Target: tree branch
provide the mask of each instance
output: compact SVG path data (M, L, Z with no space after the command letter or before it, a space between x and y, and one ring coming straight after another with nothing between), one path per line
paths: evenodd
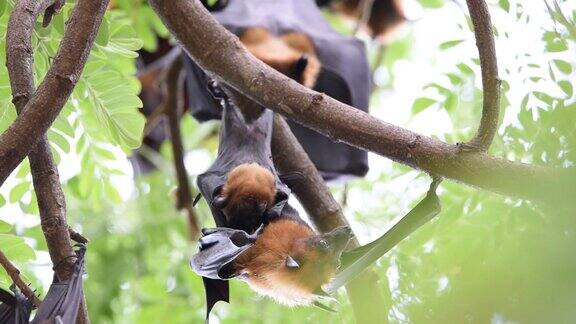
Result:
M167 117L172 146L175 171L178 184L176 202L176 208L180 211L185 210L188 220L190 235L193 238L197 238L200 232L196 214L193 205L193 200L189 182L188 175L184 162L184 150L180 126L180 113L183 104L180 96L182 89L179 89L179 85L183 85L182 72L183 63L181 55L177 55L169 64L166 68L161 78L162 82L163 96L162 106Z
M50 123L43 132L38 133L39 141L30 153L29 158L34 187L37 198L42 229L46 240L49 253L53 264L60 265L55 270L56 276L61 280L67 280L72 273L76 259L70 243L71 236L66 220L66 207L65 198L61 188L58 170L53 160L49 143L45 132ZM21 0L14 6L7 29L7 65L13 96L13 102L19 115L24 111L35 90L33 76L33 52L31 38L35 23L40 13L44 10L44 28L48 25L54 13L58 12L64 4L64 0L54 0L38 2L31 0ZM89 319L84 296L78 316L78 323L89 323ZM79 8L74 8L78 10L77 16L86 14ZM85 239L74 231L76 239ZM65 51L64 41L59 53ZM90 48L89 44L85 44L88 54ZM68 29L64 39L69 36ZM97 30L98 24L91 30ZM64 103L69 97L65 96ZM82 70L81 66L77 74ZM59 109L54 116L58 115ZM71 20L75 17L73 13Z
M500 92L501 81L498 76L498 71L496 53L491 20L487 5L484 0L466 0L474 29L476 44L478 48L482 75L483 95L483 107L481 120L475 137L468 143L466 143L464 147L481 151L487 151L494 138L497 131L499 122Z
M6 271L14 283L19 289L28 299L32 300L32 302L35 306L39 306L41 304L42 300L39 299L28 285L24 282L20 276L20 272L8 259L2 251L0 251L0 264Z
M14 122L0 137L0 186L15 168L34 147L42 136L46 132L65 104L79 78L87 59L107 6L108 0L79 0L73 10L57 54L43 81L34 95ZM17 36L10 36L14 39L18 40Z
M565 172L573 175L576 171L542 167L508 161L490 156L482 152L462 152L458 147L379 120L363 112L303 86L274 70L248 53L236 37L221 26L197 1L187 0L176 1L148 0L171 32L177 37L186 50L201 67L217 76L230 86L258 103L321 133L336 141L340 141L365 150L374 152L398 162L426 172L506 195L530 199L538 199L548 190L552 190L567 199L576 193L575 182L564 182L560 189L556 182L559 175Z
M51 152L50 145L45 134L42 134L39 142L29 155L31 170L39 208L41 223L45 234L50 255L54 264L58 264L62 260L68 260L65 265L60 268L58 275L61 279L65 280L72 270L75 261L68 257L74 255L70 242L66 221L66 206L64 196L61 187L57 168L54 163ZM39 14L52 5L51 1L37 2L33 0L21 0L14 6L7 30L7 59L6 63L12 88L13 100L19 115L22 111L34 93L33 68L33 54L31 37L35 22Z

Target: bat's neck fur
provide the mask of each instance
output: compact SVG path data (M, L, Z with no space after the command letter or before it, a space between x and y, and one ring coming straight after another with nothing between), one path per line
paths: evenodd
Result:
M285 75L290 75L297 61L305 54L308 58L308 62L302 74L297 81L310 88L313 88L317 80L321 64L317 57L315 49L313 44L309 37L302 33L294 32L288 33L277 37L270 33L267 29L260 27L252 27L247 29L240 38L241 41L253 55Z
M314 293L323 285L327 284L336 271L336 266L327 260L316 251L307 248L305 241L315 235L312 229L301 221L289 218L281 218L268 224L253 246L237 258L235 262L235 267L239 273L243 274L251 288L261 294L272 298L283 304L291 306L309 304L316 300ZM295 269L286 267L286 260L289 255L297 259L301 266Z

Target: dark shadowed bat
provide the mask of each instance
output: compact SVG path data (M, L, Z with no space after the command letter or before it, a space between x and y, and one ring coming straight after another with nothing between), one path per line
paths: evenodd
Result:
M316 5L313 0L253 0L249 1L237 0L229 0L227 6L213 15L226 28L237 35L251 53L272 67L306 86L323 93L363 111L368 111L369 81L369 70L364 44L358 39L341 35L331 28ZM337 143L323 135L293 122L289 122L290 127L314 163L325 179L333 179L342 176L364 176L368 170L367 153L342 143ZM190 101L190 109L194 117L200 121L221 118L221 107L206 90L207 78L205 74L191 59L187 59L187 85Z
M0 289L0 323L5 324L72 324L76 322L79 307L83 298L82 281L82 276L84 269L84 257L86 249L84 245L79 245L76 252L77 258L71 277L68 280L60 281L55 277L46 296L40 305L33 320L30 322L30 316L33 306L31 301L26 299L20 292L15 291L14 295Z
M298 212L287 203L290 191L280 178L272 162L270 149L273 120L273 112L265 109L260 116L249 124L245 122L239 111L229 99L222 98L223 112L218 155L211 167L197 178L198 187L210 206L217 228L203 230L203 236L200 240L200 251L191 258L191 265L195 272L203 277L207 301L207 318L214 304L221 300L228 302L229 296L228 279L237 278L244 280L256 291L287 305L315 304L323 286L327 284L337 269L340 255L351 235L350 228L340 228L323 235L318 235L299 217Z

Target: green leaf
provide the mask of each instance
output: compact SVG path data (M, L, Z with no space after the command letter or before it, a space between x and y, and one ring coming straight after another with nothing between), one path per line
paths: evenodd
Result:
M112 184L110 181L104 181L104 190L105 192L107 197L113 202L117 204L119 204L123 202L122 198L117 190Z
M499 0L499 6L504 10L507 12L509 12L510 8L510 4L508 0Z
M84 127L93 138L118 144L129 149L140 147L145 120L144 116L137 109L143 105L138 96L138 85L116 71L103 68L83 75L82 79L88 94L88 100L79 104L82 111L81 118Z
M552 61L554 62L554 63L558 69L559 70L563 73L566 74L571 74L573 69L571 64L567 62L562 60L557 59Z
M464 41L465 40L452 40L440 44L439 47L440 49L445 50L453 47L458 45Z
M423 200L418 203L409 213L402 218L389 230L377 240L348 252L344 252L341 259L342 265L334 279L329 285L327 292L333 292L361 273L368 267L409 235L436 216L440 212L441 208L440 200L434 191L430 190Z
M425 8L437 9L442 7L444 4L444 0L420 0L420 4Z
M474 71L467 65L463 63L459 63L458 65L457 63L457 68L464 74L470 75L474 75Z
M104 50L109 52L114 53L130 58L134 58L138 57L137 51L142 47L143 43L138 37L136 33L132 27L126 24L114 21L110 29L110 38L108 44L104 48Z
M17 172L15 176L17 177L15 178L21 179L27 176L30 172L30 166L28 158L24 158L26 159L20 164Z
M4 221L0 220L0 233L5 233L9 232L12 228L12 225Z
M109 29L109 24L108 19L104 18L99 28L97 36L96 35L95 43L101 46L105 46L107 45L110 38Z
M446 111L450 112L454 111L458 104L458 97L453 93L451 93L446 99L444 103L444 107L446 110Z
M571 98L573 94L573 88L572 84L569 81L563 80L557 83L560 87L566 94L568 98Z
M14 235L8 234L0 234L0 249L6 256L10 260L14 262L25 262L33 260L36 258L34 250L27 244L23 238Z
M48 137L49 141L59 147L62 151L66 153L70 153L70 145L65 137L58 133L52 130L48 130Z
M13 187L11 191L10 190L9 200L11 203L15 203L19 201L30 188L30 182L28 181L24 181Z
M415 115L416 114L421 112L432 105L437 102L436 100L424 97L420 98L417 98L414 102L413 106L412 107L412 111Z
M6 203L6 201L4 197L2 197L4 196L0 194L0 207L3 207Z
M1 18L4 13L6 8L7 2L8 1L1 1L0 4L0 16Z
M60 114L53 124L52 127L57 130L71 138L74 138L75 132L74 128L72 127L67 119Z

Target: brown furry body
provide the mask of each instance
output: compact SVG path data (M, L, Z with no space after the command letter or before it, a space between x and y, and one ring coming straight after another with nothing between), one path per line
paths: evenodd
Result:
M292 70L299 59L305 54L308 59L308 63L301 76L297 76L297 81L310 88L313 88L317 80L321 65L316 53L313 43L308 36L302 33L293 32L277 37L270 33L267 29L260 27L251 27L246 30L240 38L241 41L252 54L278 71L286 75L291 76Z
M289 306L310 304L316 300L314 292L330 281L336 271L337 265L329 254L324 254L310 247L306 242L316 235L311 228L304 224L292 219L282 218L269 224L258 238L255 245L238 257L235 263L235 268L246 277L246 280L252 289L265 296L271 297L281 303ZM300 267L296 269L286 267L286 259L289 255L298 261Z

